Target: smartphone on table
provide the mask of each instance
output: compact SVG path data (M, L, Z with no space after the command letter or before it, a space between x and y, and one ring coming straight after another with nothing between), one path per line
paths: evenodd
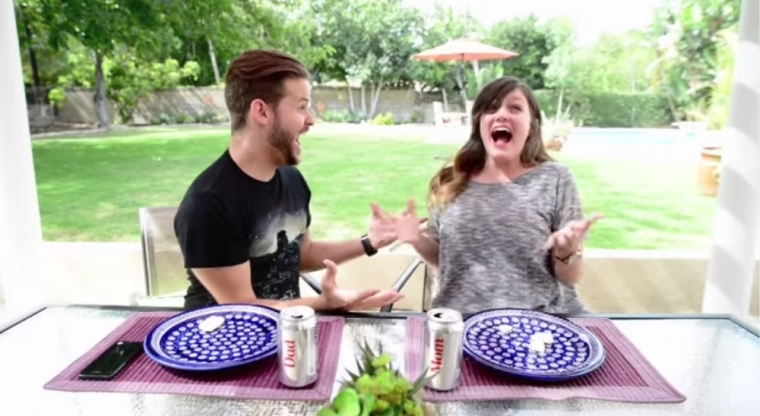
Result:
M79 375L79 379L104 380L108 380L113 378L143 351L143 342L118 341L110 347L87 366Z

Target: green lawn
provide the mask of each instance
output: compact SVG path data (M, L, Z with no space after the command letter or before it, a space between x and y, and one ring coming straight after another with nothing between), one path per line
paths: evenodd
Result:
M114 132L105 137L71 138L34 141L33 146L44 234L46 240L71 241L136 241L139 236L137 207L177 205L191 180L226 148L229 132L220 129L154 128L130 132ZM607 218L594 227L588 246L597 248L656 249L705 248L709 242L714 200L697 195L693 165L621 159L580 158L559 154L557 159L570 166L577 179L586 210L602 212ZM339 134L310 134L302 140L304 151L301 168L312 189L313 234L318 237L337 238L357 236L365 230L371 200L392 211L401 209L409 195L424 201L428 181L442 162L435 156L448 156L456 150L456 146L427 144L412 137L388 138Z

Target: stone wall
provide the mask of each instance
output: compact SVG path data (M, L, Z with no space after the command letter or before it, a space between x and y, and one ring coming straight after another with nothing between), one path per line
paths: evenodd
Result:
M175 119L179 117L194 118L213 113L227 120L229 116L225 105L223 89L212 87L197 87L158 91L141 101L133 119L133 124L149 124L163 117ZM432 101L441 100L440 95L418 93L411 89L399 90L381 90L375 115L390 112L398 123L406 123L413 120L424 123L433 123ZM97 118L94 108L93 91L80 89L67 90L67 97L63 105L55 111L57 121L61 123L76 124L97 124ZM340 112L349 110L348 90L343 88L315 87L312 92L313 110L319 118L326 112ZM361 92L358 88L352 90L355 109L361 111ZM113 105L109 101L108 108L112 122L116 116ZM370 107L371 101L370 90L365 90L366 107ZM450 103L452 111L461 111L459 103ZM30 113L30 121L34 122L37 113Z

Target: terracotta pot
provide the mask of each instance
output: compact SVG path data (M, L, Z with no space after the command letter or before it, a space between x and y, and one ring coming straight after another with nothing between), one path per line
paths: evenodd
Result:
M559 151L562 149L563 145L563 141L556 139L552 139L548 141L547 141L545 145L546 149L548 150L555 151Z
M700 194L710 196L716 196L719 184L719 179L722 149L719 147L703 147L700 151L700 160L697 173L699 190Z

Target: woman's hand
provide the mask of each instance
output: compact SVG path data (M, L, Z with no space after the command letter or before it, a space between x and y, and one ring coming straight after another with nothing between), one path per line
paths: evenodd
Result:
M420 220L417 216L415 202L413 198L409 198L406 209L400 216L396 218L396 231L399 241L403 243L414 244L419 240L420 234Z
M565 258L580 251L583 242L590 227L604 216L595 213L587 219L569 222L566 226L554 233L549 237L545 246L545 250L551 250L556 258Z

